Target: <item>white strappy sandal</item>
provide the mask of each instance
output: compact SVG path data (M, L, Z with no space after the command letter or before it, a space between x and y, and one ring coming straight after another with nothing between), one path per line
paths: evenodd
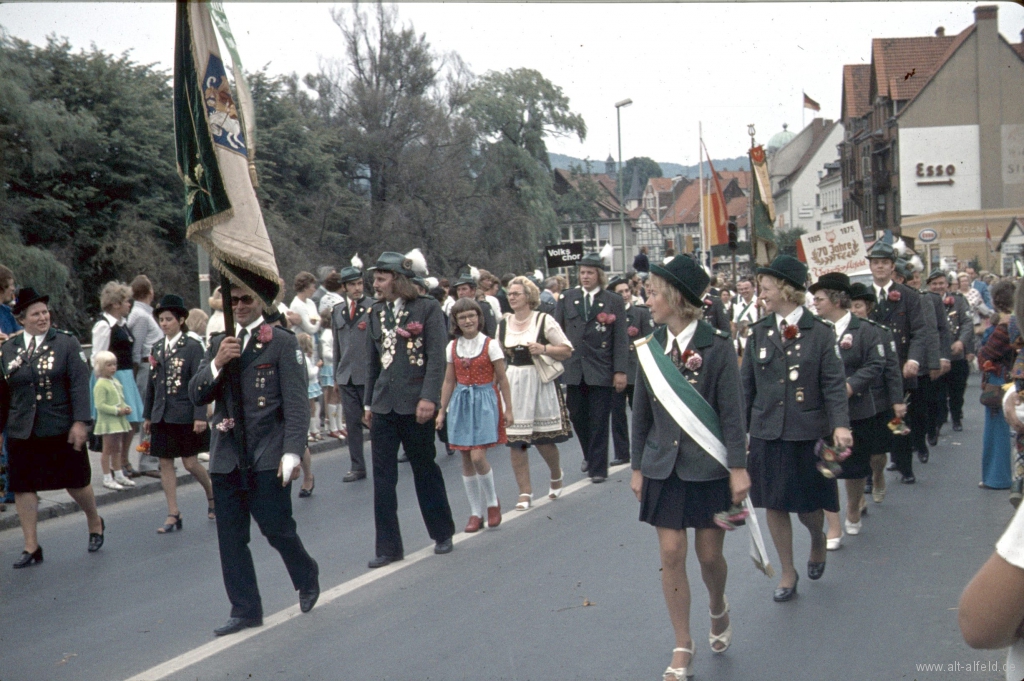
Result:
M663 681L673 681L669 676L674 677L674 681L684 681L687 677L691 677L695 674L692 670L693 659L695 655L693 650L681 647L673 648L673 653L680 652L690 653L691 657L688 665L684 667L675 668L668 666L663 675Z
M558 483L562 483L564 476L564 470L562 474L558 479L550 479L549 490L548 495L549 499L554 500L558 499L562 493L563 487L555 488L551 487L551 484Z
M523 511L527 510L531 507L532 501L532 494L519 494L519 501L515 506L515 510L519 511Z
M731 620L725 631L720 634L709 633L709 642L712 652L716 654L724 653L728 649L731 644L732 630ZM720 619L725 616L730 612L728 601L723 597L725 604L725 608L720 614L716 615L709 610L709 614L712 620ZM716 644L721 644L725 647L718 649L714 648Z

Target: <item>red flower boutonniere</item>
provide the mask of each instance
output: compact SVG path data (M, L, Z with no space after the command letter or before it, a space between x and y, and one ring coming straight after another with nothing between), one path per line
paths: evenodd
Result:
M639 330L637 327L633 326L629 326L627 329L627 335L630 337L635 337L639 334Z
M894 290L888 293L887 298L888 302L899 302L901 299L901 292Z
M420 335L423 331L424 327L422 323L418 322L411 322L406 325L406 329L411 336Z
M361 331L362 331L366 330L367 326L367 324L365 320L364 321L360 321L357 325L357 329Z
M233 418L227 418L223 419L215 426L218 431L225 433L231 430L235 426L235 422Z
M798 326L795 324L789 324L783 332L784 339L791 340L796 338L799 332Z
M851 348L853 344L853 338L851 334L847 333L842 338L840 341L840 347L845 350L847 350Z
M702 358L699 354L692 350L688 349L683 354L681 358L682 361L687 370L692 371L697 371L702 365Z
M951 307L955 304L955 300L953 296L949 295L948 295L944 297L943 301L945 306L950 307Z
M156 358L151 355L148 357L148 361L152 370L156 368L158 363L157 362Z
M608 313L599 313L596 318L599 323L603 325L608 324L614 323L616 319L616 315Z
M269 343L273 337L273 328L266 324L261 324L257 333L257 340L261 343Z

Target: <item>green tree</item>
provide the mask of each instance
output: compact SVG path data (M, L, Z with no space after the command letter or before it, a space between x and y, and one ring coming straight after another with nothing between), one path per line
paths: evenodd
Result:
M659 164L649 157L634 157L625 162L621 175L622 183L622 194L624 198L630 190L634 169L636 169L638 177L641 193L643 191L647 183L650 178L659 178L663 177L663 172Z
M778 250L778 254L785 254L797 257L797 245L801 236L807 233L801 226L788 229L778 230L775 233Z

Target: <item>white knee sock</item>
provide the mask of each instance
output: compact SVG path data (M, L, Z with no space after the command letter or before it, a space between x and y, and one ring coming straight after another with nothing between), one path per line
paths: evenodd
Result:
M319 426L320 422L319 415L319 403L314 403L311 414L309 432L313 434L318 434L320 430Z
M481 476L475 475L469 476L463 475L463 481L471 509L471 515L483 518L484 516L481 506L481 487L480 482Z
M328 431L334 433L337 429L336 416L337 412L336 405L328 403L326 406L327 416L327 427Z
M498 504L492 469L485 475L478 475L484 502L487 507L496 507Z

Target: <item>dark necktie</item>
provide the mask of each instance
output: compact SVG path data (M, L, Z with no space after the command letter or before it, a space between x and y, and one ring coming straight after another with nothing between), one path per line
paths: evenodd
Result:
M786 331L790 324L784 318L780 324L780 332L784 339L785 337Z
M591 300L590 293L584 292L583 308L584 318L588 320L590 318Z
M27 349L27 356L29 359L33 356L36 346L35 338L36 337L32 336Z
M678 343L678 339L674 338L672 344L670 351L670 356L675 366L681 370L683 365L682 358L682 353Z
M350 320L354 321L356 316L356 302L354 299L351 304Z
M249 333L248 329L243 328L239 334L240 349L243 354L245 351Z

